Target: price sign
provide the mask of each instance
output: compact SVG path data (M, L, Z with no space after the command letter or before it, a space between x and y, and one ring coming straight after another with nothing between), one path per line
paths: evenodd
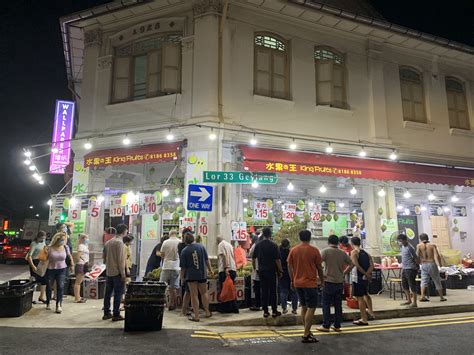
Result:
M234 282L236 288L237 296L237 301L243 301L245 298L245 282L244 277L236 277L235 281Z
M260 201L255 201L254 204L254 214L253 218L257 220L264 220L268 219L269 213L268 205L266 202Z
M98 299L99 297L99 280L95 279L85 279L84 282L83 290L84 298L91 299Z
M231 223L232 235L232 240L241 241L246 241L247 239L247 227L246 222L240 221L234 221Z
M91 271L85 274L85 278L92 279L97 279L102 273L106 268L106 265L104 264L94 264L91 269Z
M68 214L68 219L71 221L76 221L81 219L81 199L77 198L75 198L70 200Z
M207 219L206 217L201 217L199 220L199 229L198 234L199 234L203 237L207 237L208 235L209 229Z
M208 287L209 303L212 304L217 304L218 302L217 297L218 299L218 290L217 279L209 279L208 282Z
M286 221L293 221L295 217L296 213L296 204L289 203L285 203L283 207L283 214L282 219Z
M94 218L98 218L100 214L100 203L98 203L96 199L91 199L89 200L88 209L88 213L89 217Z
M141 197L141 204L143 213L148 214L152 214L156 213L157 209L156 199L154 194L142 194Z
M194 232L195 232L196 226L196 218L194 217L181 217L179 221L179 233L181 234L184 229L189 229Z
M122 207L122 199L119 197L115 197L110 199L109 209L109 213L110 217L122 217L124 211L124 207Z
M310 210L310 217L311 221L320 221L321 215L321 205L317 204L315 205L313 205Z

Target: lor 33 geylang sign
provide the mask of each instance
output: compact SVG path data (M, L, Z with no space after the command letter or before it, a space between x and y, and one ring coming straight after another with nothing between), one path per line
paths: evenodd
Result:
M70 162L71 150L71 141L73 128L75 103L69 101L57 100L56 103L54 127L52 145L52 151L50 159L50 166L49 170L50 174L64 174L66 166L68 166Z

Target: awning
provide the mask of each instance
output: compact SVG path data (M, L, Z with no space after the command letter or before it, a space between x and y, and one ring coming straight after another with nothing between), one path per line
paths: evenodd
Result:
M371 179L386 181L399 181L466 186L474 186L474 171L461 169L438 167L396 162L346 157L314 153L296 152L274 149L240 146L242 152L244 169L254 172L268 172L296 174Z
M121 148L105 150L100 150L92 152L84 156L84 163L85 167L103 167L117 165L124 165L150 163L175 161L179 159L183 142L177 142L175 143L150 145L127 148Z

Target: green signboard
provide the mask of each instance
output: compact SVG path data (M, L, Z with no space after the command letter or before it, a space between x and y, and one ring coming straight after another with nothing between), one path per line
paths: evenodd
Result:
M262 173L240 172L211 171L203 171L203 182L212 183L225 183L248 184L252 184L253 181L256 180L258 184L275 184L278 182L278 178L275 173Z
M330 237L328 236L334 234L340 237L341 236L347 235L347 231L348 225L347 221L348 217L345 215L339 215L337 221L335 221L333 217L330 222L326 220L322 222L323 233L323 237Z
M398 247L397 237L399 233L398 223L397 219L382 219L382 228L381 226L382 234L382 253L385 255L394 255L399 254L400 250L399 245Z

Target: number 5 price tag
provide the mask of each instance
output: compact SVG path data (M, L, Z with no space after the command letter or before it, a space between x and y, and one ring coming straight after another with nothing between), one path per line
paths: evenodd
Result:
M90 199L89 201L88 210L88 215L92 218L98 218L100 214L100 203L96 202L98 201L94 199Z
M82 201L78 198L75 198L70 200L68 214L68 218L71 222L72 221L80 220L81 216L81 205Z

